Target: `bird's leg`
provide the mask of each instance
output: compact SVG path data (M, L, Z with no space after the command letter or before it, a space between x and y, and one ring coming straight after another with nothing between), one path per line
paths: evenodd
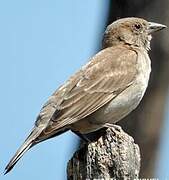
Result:
M105 123L103 127L110 128L114 128L119 131L121 131L121 127L117 125L108 123Z
M84 141L87 143L91 142L91 141L85 134L81 134L80 132L72 130L72 132L73 132L77 135Z

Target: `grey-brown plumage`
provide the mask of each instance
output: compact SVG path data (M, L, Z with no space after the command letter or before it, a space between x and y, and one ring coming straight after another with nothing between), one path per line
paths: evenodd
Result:
M137 107L143 96L147 87L149 78L150 70L151 72L150 60L147 52L150 48L151 33L158 30L162 29L167 26L148 22L140 18L125 18L116 21L107 27L103 40L103 49L97 54L84 66L53 94L41 110L34 127L31 133L16 153L7 166L5 173L9 172L26 151L36 144L42 141L60 134L68 130L76 131L81 134L84 134L95 131L103 127L106 127L113 123L117 122Z

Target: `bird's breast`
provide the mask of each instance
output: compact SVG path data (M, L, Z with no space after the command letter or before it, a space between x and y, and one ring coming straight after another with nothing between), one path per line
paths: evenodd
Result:
M137 73L138 71L136 78L136 82L141 84L144 88L144 85L146 89L148 84L148 83L151 70L151 62L149 57L147 53L148 52L142 51L137 51L138 56L137 60L137 64L136 69L137 67Z
M114 123L122 119L123 118L138 106L145 92L148 85L149 77L151 69L151 65L150 60L147 53L138 51L137 66L136 64L137 73L133 81L133 83L119 94L108 103L101 108L96 111L79 123L78 124L78 130L80 125L83 127L80 131L83 133L88 133L94 131L103 127L105 123Z
M120 120L128 114L137 107L143 97L144 94L148 85L149 78L151 70L151 65L149 57L147 53L145 52L138 52L138 56L136 68L137 68L137 73L135 79L132 84L103 107L93 114L95 115L90 118L92 119L93 117L95 118L95 122L102 123L108 122L109 123L114 123Z

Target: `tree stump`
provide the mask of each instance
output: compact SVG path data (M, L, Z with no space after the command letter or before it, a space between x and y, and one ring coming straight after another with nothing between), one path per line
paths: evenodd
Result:
M75 180L96 179L104 179L109 180L107 179L122 180L133 180L139 178L140 164L140 153L138 145L135 144L133 138L123 131L120 126L113 125L115 126L107 129L104 135L100 137L97 141L82 144L79 150L76 152L74 154L70 161L68 162L67 171L68 180Z

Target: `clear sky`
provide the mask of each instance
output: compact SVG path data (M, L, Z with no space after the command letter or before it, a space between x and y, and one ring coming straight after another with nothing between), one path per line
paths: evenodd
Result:
M27 1L19 0L6 0L0 2L0 73L1 91L0 95L1 103L0 102L1 109L0 154L0 172L3 172L5 166L14 153L24 140L30 131L42 105L54 91L61 84L82 65L86 63L95 52L101 39L102 34L105 23L105 19L108 9L108 1L88 0L83 1L75 0L68 1L66 0L59 1L53 0L31 0ZM0 175L0 179L9 180L31 180L40 179L59 180L66 179L66 165L68 160L72 155L78 143L78 138L74 135L70 133L66 133L63 135L38 145L33 148L21 159L11 173L4 176Z

